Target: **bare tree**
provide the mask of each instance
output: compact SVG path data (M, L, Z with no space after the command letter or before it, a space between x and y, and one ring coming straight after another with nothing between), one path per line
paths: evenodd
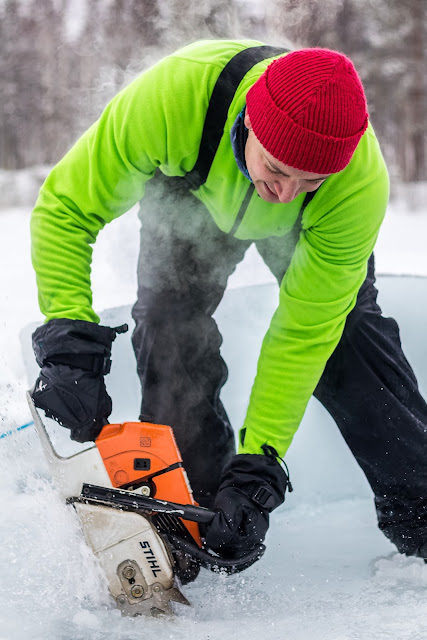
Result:
M407 181L427 180L426 137L427 76L426 71L427 23L425 0L313 0L189 0L0 0L0 71L2 80L0 108L0 167L17 168L39 163L54 163L98 115L109 99L137 73L163 55L195 39L214 38L253 37L275 44L294 42L296 46L319 46L335 48L346 53L354 60L366 87L371 117L393 175Z
M275 0L270 13L271 30L279 30L291 38L299 46L322 46L341 50L352 58L361 74L367 92L370 115L389 165L392 175L406 181L427 180L426 140L427 132L427 96L426 83L427 17L425 0L407 0L404 4L397 0L308 0L301 2L294 0Z

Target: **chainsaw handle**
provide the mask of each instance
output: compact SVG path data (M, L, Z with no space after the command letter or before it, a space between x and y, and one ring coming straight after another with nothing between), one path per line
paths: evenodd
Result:
M174 515L187 520L202 524L209 524L217 513L206 508L190 504L186 505L176 503L145 496L121 489L104 487L85 483L83 483L80 499L85 500L90 500L123 508L129 508L143 514L157 514L162 513Z
M214 572L222 571L229 575L238 573L248 568L263 556L266 549L265 545L261 544L256 547L242 557L233 559L229 558L223 558L214 554L207 550L199 548L198 546L173 534L168 534L167 537L171 544L175 549L187 554L192 558L198 561L202 567Z
M201 524L210 524L215 516L217 512L211 510L204 507L192 505L175 505L183 510L183 518L187 520ZM172 505L175 503L167 503Z

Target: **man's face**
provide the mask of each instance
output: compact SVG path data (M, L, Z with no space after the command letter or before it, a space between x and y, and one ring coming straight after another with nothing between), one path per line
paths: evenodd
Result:
M302 193L315 191L330 174L318 174L304 171L288 166L274 158L271 154L266 151L253 132L248 115L245 114L245 125L249 131L245 149L245 156L247 168L259 196L266 201L274 203L289 203Z

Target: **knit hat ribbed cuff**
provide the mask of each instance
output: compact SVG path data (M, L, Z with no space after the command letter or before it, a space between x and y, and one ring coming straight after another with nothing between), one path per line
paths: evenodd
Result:
M267 73L264 73L251 88L247 95L247 110L253 131L256 137L267 151L275 158L285 164L300 170L316 173L333 173L338 172L345 168L350 161L358 143L368 125L368 113L361 129L350 137L340 138L321 134L303 127L290 118L285 111L277 107L271 96L267 86Z

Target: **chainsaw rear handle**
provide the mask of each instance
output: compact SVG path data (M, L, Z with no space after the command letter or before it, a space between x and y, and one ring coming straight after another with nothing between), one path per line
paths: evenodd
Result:
M167 536L173 547L194 559L204 568L214 572L222 571L228 575L232 575L240 572L248 568L263 556L266 549L265 545L261 544L256 547L248 553L241 557L233 559L228 559L215 555L207 550L201 549L196 545L173 534Z

